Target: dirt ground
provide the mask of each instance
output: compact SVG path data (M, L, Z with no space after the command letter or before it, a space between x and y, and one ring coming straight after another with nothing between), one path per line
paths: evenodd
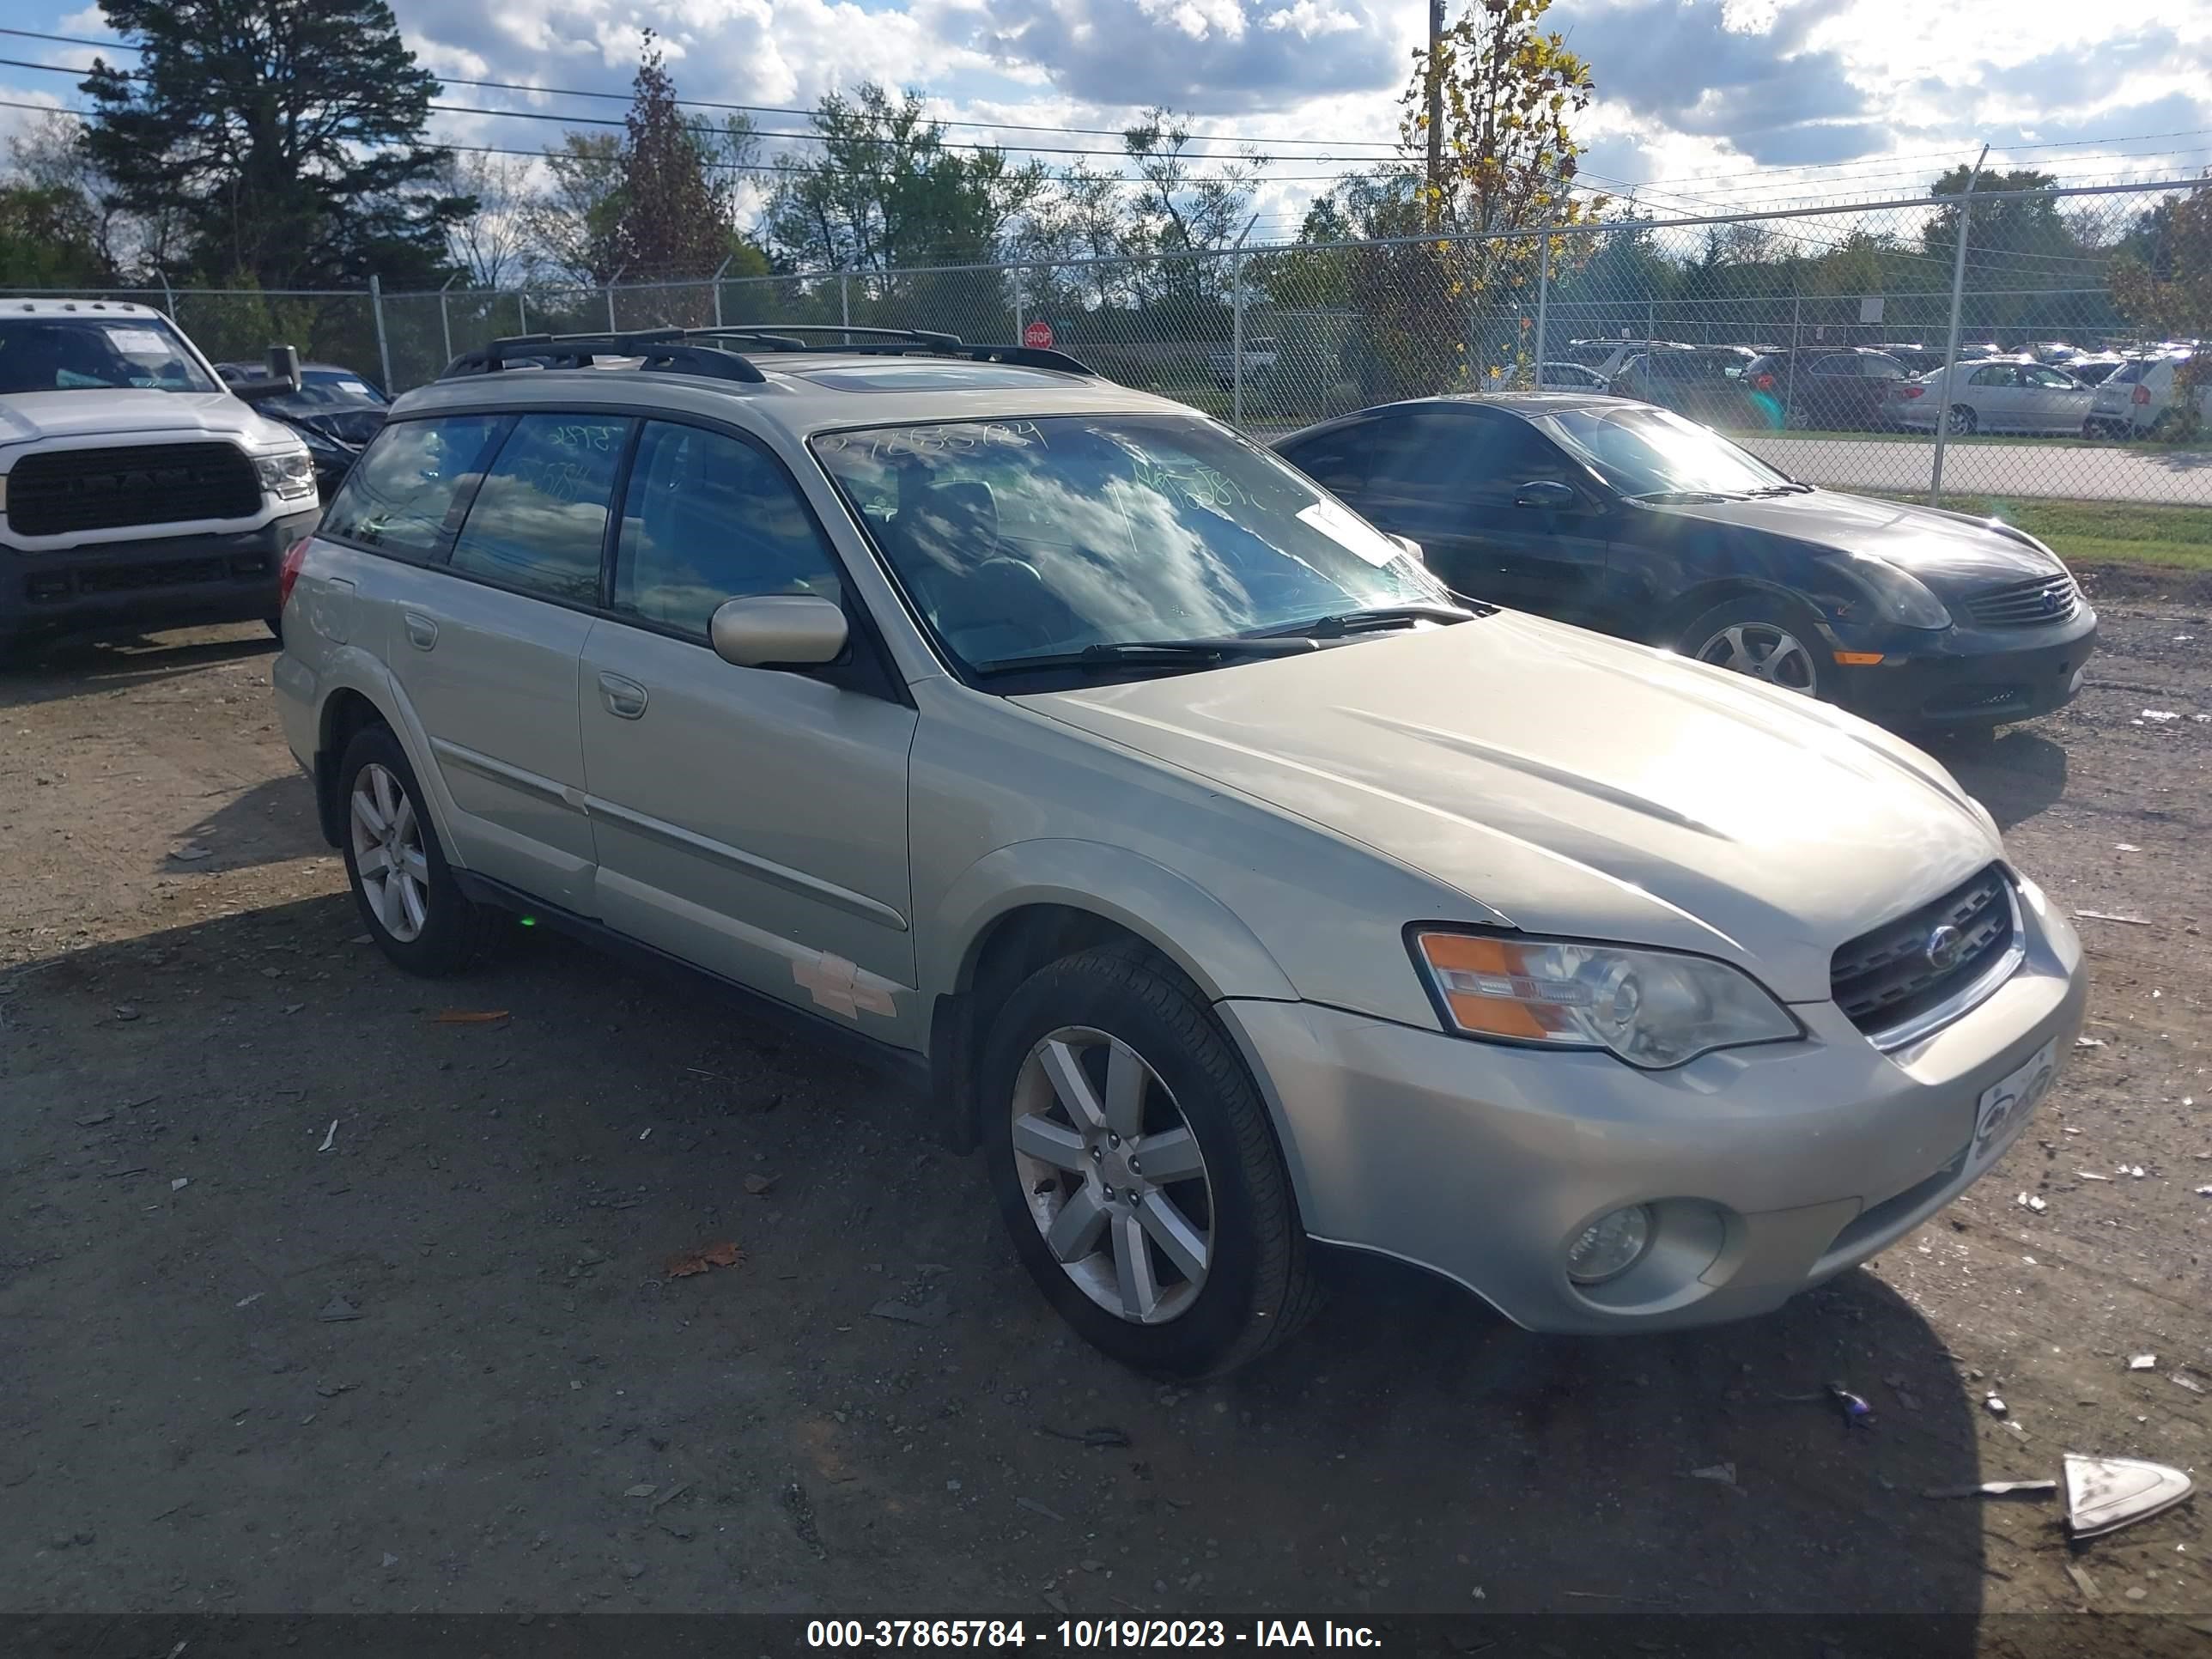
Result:
M2082 920L2095 981L2089 1030L2036 1127L1967 1198L1873 1264L1759 1322L1656 1340L1532 1338L1408 1273L1344 1263L1316 1327L1262 1368L1214 1387L1168 1389L1118 1370L1062 1334L1003 1243L981 1167L929 1146L905 1085L683 980L632 970L538 929L477 977L440 987L404 978L367 941L274 720L268 639L246 629L58 647L0 672L0 1609L16 1612L726 1611L1006 1616L1624 1610L2212 1614L2212 1497L2069 1553L2053 1502L1927 1499L1923 1488L2056 1474L2068 1449L2212 1466L2212 1036L2205 933L2212 921L2212 593L2097 580L2105 645L2073 709L1945 757L2004 823L2014 854L2069 908L2141 921ZM1855 1431L1812 1395L1834 1379L1866 1396L1878 1421ZM672 1279L671 1255L727 1239L740 1263ZM2084 1651L2131 1650L2151 1625L2107 1618ZM1996 1621L1957 1627L1956 1650L2014 1651Z

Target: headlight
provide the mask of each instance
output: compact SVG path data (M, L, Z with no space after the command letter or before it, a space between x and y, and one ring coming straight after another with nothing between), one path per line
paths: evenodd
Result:
M281 499L295 499L312 495L316 491L312 458L304 446L297 449L255 458L256 468L264 492Z
M1578 1048L1603 1048L1632 1064L1651 1070L1676 1066L1716 1048L1796 1038L1802 1033L1796 1020L1747 975L1717 961L1668 951L1505 936L1425 931L1413 936L1413 952L1450 1030L1467 1036Z
M1942 602L1911 574L1879 558L1854 555L1850 568L1851 574L1876 598L1887 620L1908 627L1936 630L1951 627L1953 619Z

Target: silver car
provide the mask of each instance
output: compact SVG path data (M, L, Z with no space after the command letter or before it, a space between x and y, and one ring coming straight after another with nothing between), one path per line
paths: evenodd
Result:
M276 700L371 935L402 969L449 975L488 947L511 913L657 951L914 1063L938 1137L982 1152L1015 1249L1051 1303L1100 1349L1160 1374L1219 1371L1283 1340L1313 1305L1319 1243L1398 1258L1451 1278L1524 1327L1565 1332L1651 1332L1763 1312L1886 1249L1983 1175L2023 1130L2080 1024L2086 988L2074 930L2004 853L1995 823L1933 759L1843 712L1662 652L1455 598L1417 560L1281 460L1200 413L1104 382L1060 355L906 337L811 350L776 335L518 343L550 367L514 373L497 345L398 402L311 538L291 553Z
M1892 386L1887 412L1898 426L1931 431L1941 416L1953 435L1967 435L1980 432L2050 434L2080 434L2095 395L2093 388L2065 370L2024 358L1957 363L1950 372L1948 392L1945 372L1940 368Z

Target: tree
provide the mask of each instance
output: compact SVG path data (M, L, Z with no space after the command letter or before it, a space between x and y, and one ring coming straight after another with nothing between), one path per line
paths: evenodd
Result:
M702 276L713 272L731 252L734 227L724 216L724 199L708 179L698 130L684 115L653 31L647 29L620 157L620 208L613 228L611 250L620 266L635 277Z
M580 284L601 285L611 276L619 264L615 244L623 210L622 141L612 133L568 131L544 152L547 184L523 203L520 217L531 258L549 273Z
M149 216L127 212L114 200L114 189L86 154L80 117L53 110L9 138L7 148L12 168L21 183L43 190L63 191L82 204L101 268L124 279L143 278L177 264L185 229L181 213L173 210Z
M526 215L529 200L526 168L515 158L482 153L453 153L439 174L439 185L448 196L474 200L477 210L455 222L450 234L450 258L472 287L490 289L517 285L527 277L532 261Z
M1518 365L1533 348L1532 316L1539 260L1548 252L1555 282L1589 256L1590 239L1510 234L1594 218L1605 199L1571 195L1580 151L1569 126L1595 94L1589 70L1558 34L1540 29L1552 0L1486 0L1445 30L1434 53L1418 49L1402 100L1400 163L1367 185L1365 234L1419 239L1360 252L1352 266L1352 297L1366 318L1362 388L1374 398L1404 396L1468 381L1480 359ZM1439 178L1425 177L1431 87L1439 88L1444 125Z
M825 94L809 119L821 142L805 157L787 154L763 222L770 249L790 268L878 272L929 265L985 262L996 258L1009 226L1045 189L1049 177L1041 164L1010 165L1005 152L989 147L960 153L946 148L944 125L927 117L919 95L910 91L895 102L880 85L867 82L850 94Z
M58 288L102 286L112 274L98 244L98 223L93 206L81 195L64 187L23 182L0 185L0 287Z
M436 190L446 153L422 142L437 81L417 65L384 0L100 0L106 24L139 49L140 67L126 71L98 58L82 88L94 106L83 138L87 155L110 183L116 205L144 216L181 212L190 226L187 249L203 273L249 275L265 288L355 284L375 271L390 282L434 283L447 264L447 231L473 204Z
M1133 252L1162 258L1158 285L1193 304L1219 301L1231 285L1226 260L1192 257L1229 248L1242 236L1267 158L1245 147L1233 156L1192 155L1188 119L1157 106L1123 133L1125 150L1141 181L1132 208L1128 240Z
M2207 169L2201 181L2183 195L2166 198L2155 224L2159 234L2148 260L2131 253L2117 260L2111 275L2113 299L2131 325L2153 338L2212 337L2212 169ZM2174 405L2175 436L2192 436L2203 423L2197 393L2212 382L2212 351L2198 349L2176 370Z

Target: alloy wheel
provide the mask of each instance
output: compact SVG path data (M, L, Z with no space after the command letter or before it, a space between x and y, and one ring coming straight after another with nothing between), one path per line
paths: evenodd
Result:
M429 873L420 817L401 781L386 767L372 762L357 772L349 805L349 833L356 871L373 915L393 939L405 944L419 938L427 921Z
M1128 1044L1094 1028L1071 1026L1055 1030L1034 1046L1017 1076L1012 1103L1014 1160L1030 1215L1051 1255L1073 1282L1102 1309L1133 1324L1164 1324L1188 1310L1204 1287L1214 1252L1212 1189L1197 1138L1158 1073Z
M1805 644L1784 627L1771 623L1745 622L1729 624L1719 630L1696 652L1697 659L1802 695L1818 695L1818 673L1814 657Z

